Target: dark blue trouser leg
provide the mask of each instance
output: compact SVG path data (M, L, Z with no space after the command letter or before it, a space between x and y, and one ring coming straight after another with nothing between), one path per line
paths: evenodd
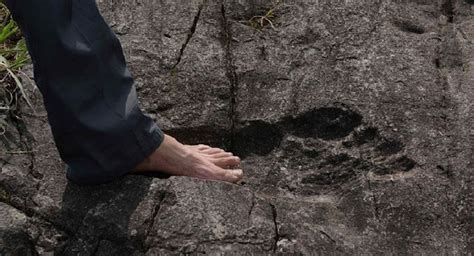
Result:
M163 133L150 118L144 115L139 108L133 80L127 68L120 43L101 16L94 0L6 0L7 5L24 34L33 63L36 83L42 93L56 144L62 159L68 164L67 176L70 181L79 184L98 184L108 182L127 173L159 147L163 139Z

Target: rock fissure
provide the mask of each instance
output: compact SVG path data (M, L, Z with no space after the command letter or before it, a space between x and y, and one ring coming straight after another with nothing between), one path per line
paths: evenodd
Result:
M230 102L229 111L230 129L229 150L234 152L235 148L236 133L237 113L236 111L237 103L238 77L237 73L236 73L233 59L232 50L232 34L229 23L230 22L226 13L226 8L224 2L221 5L222 25L221 23L222 35L222 44L224 48L225 56L225 62L226 74L228 79L230 83Z
M454 1L456 0L442 0L441 5L441 10L442 14L446 16L448 20L449 23L452 23L454 20L455 12L455 8Z
M206 3L206 1L204 0L203 1L198 7L197 13L196 14L193 20L193 22L189 30L189 32L179 52L179 54L176 63L172 66L171 70L175 70L176 68L180 63L183 55L196 30L197 27L201 16L201 13Z
M157 201L155 206L154 206L152 214L150 220L149 218L149 223L144 237L146 240L146 237L150 236L154 226L156 217L157 217L161 208L162 204L166 197L166 193L167 192L163 191L159 193L159 198Z
M272 217L274 225L274 236L273 249L272 249L274 253L277 251L278 247L278 242L280 241L281 237L279 231L278 218L276 206L272 203L270 203L270 205L272 212Z
M70 233L72 232L68 230L64 227L53 222L46 217L44 216L32 209L24 206L23 205L19 205L15 203L2 200L0 200L0 202L4 203L18 211L22 213L29 218L37 218L45 222L59 230L65 233Z
M329 240L333 243L336 243L336 240L335 240L326 232L322 230L319 230L320 233Z
M450 79L451 73L463 72L464 69L462 61L462 52L460 48L459 42L456 36L456 25L453 23L456 17L455 0L442 0L441 5L440 18L446 17L447 23L440 19L438 30L439 36L438 51L435 61L444 90L443 94L444 111L443 115L446 120L450 120L451 127L445 127L452 131L456 131L450 139L450 148L457 149L458 139L454 134L462 132L461 118L460 114L463 101L459 96L459 88L453 88L451 78ZM443 173L448 176L452 177L455 172L453 169L455 164L448 160L446 166L441 167ZM456 154L456 150L450 150L446 148L445 157L454 159Z
M28 131L27 126L22 118L22 112L18 110L10 111L10 119L14 125L17 132L19 136L20 143L19 152L12 152L19 154L27 156L29 162L27 168L29 173L37 182L43 178L43 175L35 169L35 155L32 146L34 139ZM40 184L39 182L35 185L39 188Z
M251 203L248 213L248 218L247 216L248 221L248 225L250 226L251 220L251 216L253 211L256 204L256 196L253 192L252 195Z
M371 201L372 201L371 204L372 204L374 217L376 221L379 221L380 217L380 211L378 206L378 202L375 194L372 188L371 182L369 177L366 177L368 189L369 193L370 191Z

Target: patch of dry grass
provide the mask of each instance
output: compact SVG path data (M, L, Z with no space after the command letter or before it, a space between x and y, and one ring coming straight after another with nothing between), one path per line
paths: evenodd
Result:
M4 4L0 2L0 135L4 134L6 130L7 120L8 116L15 110L21 96L30 107L32 106L24 88L24 86L19 76L21 72L21 68L25 66L30 60L25 42L21 35L20 31L17 25L13 20L8 10Z

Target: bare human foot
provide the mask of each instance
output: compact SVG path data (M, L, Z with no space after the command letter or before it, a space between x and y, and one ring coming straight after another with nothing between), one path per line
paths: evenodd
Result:
M219 167L226 169L231 169L237 167L240 163L240 158L235 156L231 153L219 148L214 148L207 145L200 144L198 145L184 145L187 147L197 152Z
M160 171L169 174L179 176L186 176L204 179L225 181L234 183L240 181L244 175L242 169L235 169L240 163L240 159L230 153L218 148L213 148L206 145L183 145L171 136L165 135L164 141L157 150L134 169L133 173Z

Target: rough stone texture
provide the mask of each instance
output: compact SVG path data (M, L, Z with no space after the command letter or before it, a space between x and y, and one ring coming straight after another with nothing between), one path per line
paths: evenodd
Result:
M275 9L274 30L269 24L260 29L248 21L272 8L272 1L243 0L185 1L100 0L99 4L105 17L119 36L134 75L143 108L167 131L187 143L201 142L224 147L242 156L246 177L241 185L174 177L166 180L140 176L130 176L111 184L88 188L68 184L64 176L64 164L59 161L39 93L29 88L37 112L24 107L15 115L11 115L7 133L1 137L0 164L0 255L119 255L220 254L387 255L467 255L473 253L473 205L474 69L474 8L472 1L456 0L285 1Z
M33 245L30 241L28 236L26 233L26 226L27 218L24 214L10 206L4 203L0 203L0 252L3 256L3 254L10 253L20 255L32 255L33 251Z

